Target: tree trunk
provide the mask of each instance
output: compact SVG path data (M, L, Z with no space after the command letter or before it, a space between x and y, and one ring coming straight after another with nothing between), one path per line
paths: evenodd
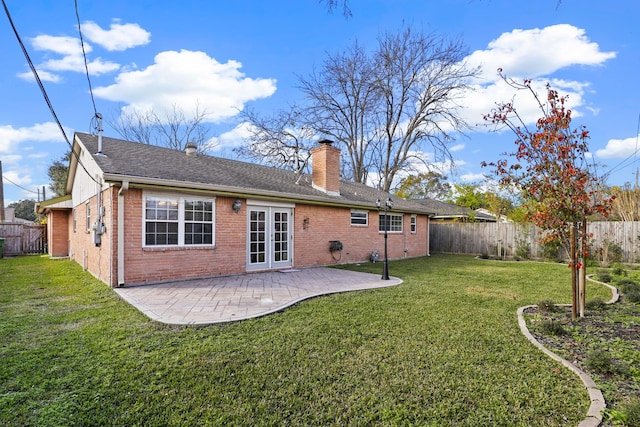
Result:
M587 231L587 221L586 217L584 217L581 226L582 226L580 244L580 255L579 284L579 306L580 318L584 317L585 306L586 302L586 258L585 254L587 253L587 240L588 236Z
M577 273L576 266L577 268L576 249L576 223L574 222L570 228L570 257L572 293L572 320L576 320L577 316L578 295L577 288Z

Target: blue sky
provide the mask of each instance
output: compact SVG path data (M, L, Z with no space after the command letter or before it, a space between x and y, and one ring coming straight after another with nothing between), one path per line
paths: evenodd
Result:
M255 1L251 0L221 1L189 0L180 1L116 0L105 2L77 0L97 110L107 119L115 119L121 111L133 108L163 109L174 105L191 112L196 104L208 111L217 145L211 155L229 156L231 148L240 144L246 132L237 111L248 107L266 115L303 100L297 86L297 75L307 76L329 54L344 50L355 40L373 50L379 33L396 30L403 25L463 40L469 51L468 64L482 66L482 76L473 83L476 90L463 100L463 114L472 129L450 145L455 162L452 182L479 182L487 171L479 163L498 159L501 152L512 151L514 135L489 133L481 125L483 115L497 102L510 100L514 93L496 77L498 66L513 79L530 78L541 91L548 81L561 93L570 95L574 127L584 124L591 133L590 150L612 186L635 181L640 95L637 74L640 67L640 3L635 0L564 0L558 5L556 0L349 0L352 17L346 18L338 11L330 13L316 0ZM47 167L69 150L32 76L6 16L0 25L0 158L3 167L5 204L26 198L36 198L35 189L48 186ZM74 131L90 132L94 112L82 61L74 0L4 0L17 29L41 77L55 111L71 140ZM527 120L539 118L529 98L518 95L514 101ZM106 123L105 136L119 137Z

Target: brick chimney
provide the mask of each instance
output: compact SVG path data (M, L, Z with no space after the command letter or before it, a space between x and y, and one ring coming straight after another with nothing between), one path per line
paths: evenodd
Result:
M332 141L326 140L320 140L318 146L311 149L312 163L312 187L331 195L340 196L340 150L332 145Z

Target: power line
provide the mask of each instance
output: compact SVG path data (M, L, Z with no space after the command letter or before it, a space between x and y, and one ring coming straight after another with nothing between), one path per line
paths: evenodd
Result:
M34 66L18 32L16 28L6 5L5 0L2 0L3 6L8 19L15 35L32 72L46 102L54 119L58 125L60 130L63 135L66 142L70 145L69 140L57 116L49 98L47 94L43 84Z
M84 61L86 75L89 88L90 95L94 111L95 116L98 116L97 110L94 97L88 68L87 57L84 45L84 41L82 33L80 20L77 0L75 0L75 8L77 23L78 30Z
M73 146L69 140L57 115L41 80L24 44L19 34L6 4L5 0L2 0L3 8L18 42L35 79L38 85L48 107L66 142L69 146L72 154L76 159L78 163L84 170L92 181L98 184L100 184L88 171L81 161L78 154L73 150Z
M8 178L4 175L2 175L2 178L15 186L27 192L40 195L40 193L32 190L30 190L14 182Z

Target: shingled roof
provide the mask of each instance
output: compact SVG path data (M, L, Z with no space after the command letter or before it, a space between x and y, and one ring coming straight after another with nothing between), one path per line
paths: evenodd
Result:
M495 222L496 218L481 212L476 211L466 207L460 206L450 203L443 202L438 200L425 198L414 201L426 207L430 212L434 213L433 218L436 219L468 219L472 218L477 221Z
M189 156L183 151L107 137L102 138L102 154L96 154L98 150L98 136L79 132L75 134L75 142L89 152L103 173L106 182L118 182L127 181L131 184L140 183L187 189L194 188L247 196L275 197L286 200L298 201L375 209L377 198L384 200L390 196L394 202L393 211L430 214L430 209L414 201L400 199L380 190L364 185L344 181L340 181L340 196L330 195L312 187L312 176L307 174L300 175L292 171L197 153Z

